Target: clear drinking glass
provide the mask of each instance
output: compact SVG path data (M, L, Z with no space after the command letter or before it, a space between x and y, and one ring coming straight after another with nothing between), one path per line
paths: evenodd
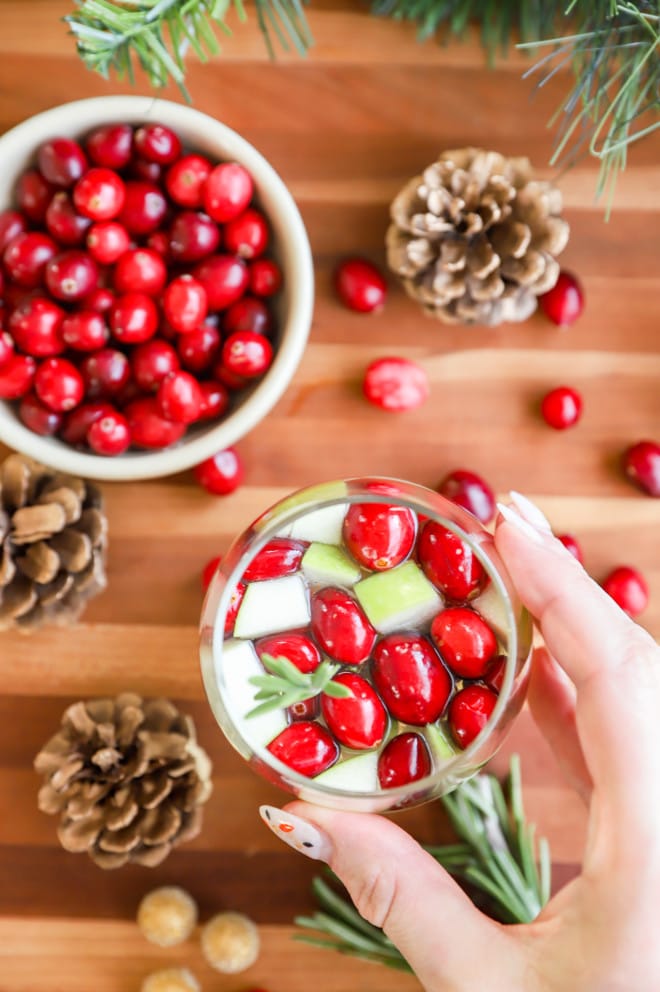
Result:
M518 598L489 533L474 516L430 490L405 481L381 478L364 478L324 483L297 491L266 511L235 539L212 580L205 599L200 627L202 676L213 713L229 742L261 775L296 796L321 805L357 811L384 811L418 804L448 792L478 771L495 754L524 700L532 641L532 623ZM484 593L472 603L447 604L474 606L497 635L499 655L504 658L496 705L481 732L464 750L454 749L444 719L437 720L435 736L425 741L440 741L440 748L431 745L432 771L423 778L392 788L381 788L376 779L366 789L359 777L348 785L338 786L298 773L268 751L269 735L275 736L289 720L283 710L270 717L246 718L246 692L253 705L250 675L258 661L249 641L225 635L225 623L243 573L259 552L275 537L314 538L314 544L336 544L341 541L341 523L349 505L372 503L403 506L414 512L421 528L430 520L440 524L458 537L475 555L490 579ZM434 729L404 726L391 719L388 741L394 732L411 731L428 735ZM338 766L357 754L342 747ZM308 627L297 611L294 628ZM280 629L287 629L287 609L283 607ZM467 683L455 677L455 692ZM429 620L418 631L427 633ZM361 673L368 676L369 660ZM315 590L306 585L307 598ZM408 560L415 562L414 549Z

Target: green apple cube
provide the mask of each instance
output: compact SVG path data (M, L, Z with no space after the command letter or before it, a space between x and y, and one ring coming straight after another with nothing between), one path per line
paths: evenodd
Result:
M240 638L254 639L265 635L306 626L310 620L310 603L304 579L297 573L292 575L270 580L252 582L248 584L239 609L234 629L234 636Z
M314 542L309 547L302 558L301 567L307 581L312 584L352 587L361 577L361 571L358 565L346 555L344 551L335 545Z
M371 575L356 584L354 590L359 602L372 625L381 633L386 634L402 629L419 627L431 619L442 608L442 599L435 589L415 562L409 561L392 569Z
M220 684L224 684L225 703L234 723L242 737L252 746L265 746L287 726L287 721L284 711L280 709L247 719L247 713L257 705L254 698L257 690L249 681L251 677L264 674L264 669L250 641L231 639L223 642L220 659L222 670Z
M424 733L428 744L434 757L437 762L445 762L453 758L456 754L458 750L451 739L447 730L440 725L436 723L427 725L424 729Z
M290 538L306 541L337 545L341 543L344 518L349 504L341 503L309 512L300 517L293 522L290 529Z
M377 792L379 788L377 769L378 765L378 751L369 751L355 757L341 761L314 778L314 784L318 783L329 788L350 792Z

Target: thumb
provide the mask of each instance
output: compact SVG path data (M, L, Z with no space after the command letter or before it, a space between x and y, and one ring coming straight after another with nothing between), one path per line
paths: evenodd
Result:
M423 984L429 989L473 990L477 972L485 973L483 952L487 946L510 944L503 929L480 913L446 871L404 831L393 823L377 815L339 812L296 801L282 811L262 806L262 817L274 832L297 850L327 862L346 888L358 911L368 922L382 928L404 956ZM507 971L507 963L503 954L500 966ZM474 947L481 948L475 961Z

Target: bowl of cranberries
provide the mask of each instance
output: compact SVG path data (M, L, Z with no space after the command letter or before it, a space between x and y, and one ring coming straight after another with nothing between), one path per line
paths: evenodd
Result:
M524 700L532 638L531 622L498 555L492 537L473 515L433 491L395 479L367 478L321 484L293 494L264 513L238 538L216 568L207 592L201 623L201 664L207 695L218 723L232 745L260 774L289 792L319 804L359 811L384 811L421 803L447 792L479 770L498 748Z
M134 96L96 98L63 105L26 120L0 138L0 407L0 441L49 465L84 476L103 479L134 479L161 476L190 467L234 443L266 415L288 386L307 343L313 304L313 268L307 235L295 202L275 170L244 138L211 117L181 105Z

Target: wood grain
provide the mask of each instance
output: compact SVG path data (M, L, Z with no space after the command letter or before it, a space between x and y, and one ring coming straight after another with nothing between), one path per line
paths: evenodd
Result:
M396 475L433 486L447 470L463 465L483 473L500 493L516 487L536 498L558 531L576 532L585 548L587 568L598 578L619 562L638 565L649 579L652 601L642 621L660 637L659 503L640 495L623 480L617 462L624 445L660 433L660 252L657 231L660 202L659 140L634 147L609 224L593 200L596 164L586 160L559 179L573 233L564 261L584 279L588 308L573 329L561 333L537 315L521 327L461 330L426 320L395 285L383 314L368 319L342 310L331 292L331 270L343 253L365 253L382 262L388 202L403 182L444 148L472 143L528 156L547 177L552 137L545 124L565 89L559 76L530 102L531 85L519 78L527 60L515 52L493 73L485 68L478 44L418 45L412 28L370 18L365 6L344 0L315 0L309 15L318 44L304 63L290 55L269 63L254 24L238 30L211 65L191 67L190 86L197 106L238 129L273 162L299 201L316 256L317 300L310 343L293 383L270 417L238 445L248 467L245 487L227 499L213 499L195 487L190 474L144 484L104 485L110 521L109 590L92 604L78 629L0 638L0 992L131 992L149 971L166 963L190 965L208 988L236 989L254 983L278 992L305 992L314 981L323 992L402 992L417 987L414 979L290 943L293 916L310 908L309 882L316 868L281 846L259 823L255 810L260 801L282 802L283 795L254 776L221 737L204 699L197 662L196 627L201 601L199 571L208 558L225 550L236 532L289 489L317 480L372 472ZM32 760L69 701L127 689L171 696L196 719L201 740L214 760L214 790L202 834L155 871L133 868L108 874L58 848L53 822L38 812ZM91 76L79 62L60 18L73 7L71 0L0 0L0 130L58 102L129 89ZM199 901L204 918L222 908L242 909L260 922L265 949L255 969L234 981L215 977L201 962L197 942L166 953L147 945L131 922L139 899L151 886L170 882L187 886ZM560 778L549 750L525 711L493 767L502 770L512 749L523 753L527 810L552 843L556 886L576 873L584 839L585 811ZM360 394L361 375L369 360L388 353L408 354L427 368L433 387L429 403L417 413L392 418L366 405ZM536 411L544 390L566 381L582 390L586 415L576 429L564 435L545 429ZM399 821L423 842L450 836L437 805L402 814Z

